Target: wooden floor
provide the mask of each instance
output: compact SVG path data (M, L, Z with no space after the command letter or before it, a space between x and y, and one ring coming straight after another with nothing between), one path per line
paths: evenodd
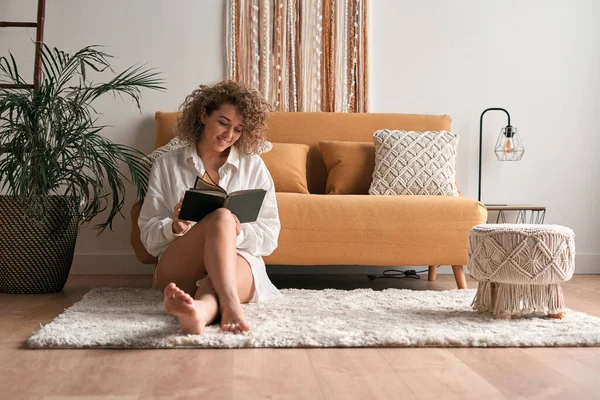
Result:
M557 399L577 400L600 398L600 348L420 349L338 349L132 350L29 350L23 345L29 335L79 299L93 287L107 286L148 287L152 278L148 276L71 276L63 292L49 295L0 295L0 399L38 398L45 399L147 399L154 398L177 399L253 399L257 398L314 399ZM389 287L438 290L455 288L452 276L440 275L437 281L380 279L371 282L364 276L272 275L276 286L315 288L333 287L343 289L366 287L381 289ZM577 276L563 286L568 308L600 316L600 275Z

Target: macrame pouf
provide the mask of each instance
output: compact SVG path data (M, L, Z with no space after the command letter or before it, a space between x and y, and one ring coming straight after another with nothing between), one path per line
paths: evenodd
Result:
M571 279L574 271L575 246L574 241L574 233L570 228L554 225L502 224L481 224L472 228L469 235L468 266L470 274L479 281L477 293L472 305L475 310L494 312L498 318L504 318L538 312L545 313L550 317L559 318L564 317L565 305L560 283Z

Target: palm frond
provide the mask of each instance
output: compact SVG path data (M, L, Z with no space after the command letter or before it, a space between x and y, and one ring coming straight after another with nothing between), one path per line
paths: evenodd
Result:
M72 211L84 225L90 222L99 214L107 210L108 215L105 221L95 225L99 232L112 227L114 217L121 213L126 193L126 183L130 181L135 185L138 197L144 198L150 168L145 155L132 147L113 143L101 135L104 125L99 124L93 102L105 93L131 98L139 110L143 89L164 90L164 82L159 73L142 65L134 65L117 74L105 83L92 83L89 74L113 73L109 62L112 56L102 51L99 46L87 46L72 54L45 45L42 50L43 79L36 93L28 88L0 89L0 188L4 193L17 197L30 216L40 218L48 210L48 195L59 194L70 200ZM26 84L20 75L13 55L0 58L0 79L17 84Z

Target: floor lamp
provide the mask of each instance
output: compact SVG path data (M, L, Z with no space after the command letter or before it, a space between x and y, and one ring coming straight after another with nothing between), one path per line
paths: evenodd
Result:
M481 187L482 165L482 138L483 118L485 113L489 111L502 111L507 114L508 122L506 127L502 128L495 146L495 150L494 150L499 161L519 161L523 156L525 150L519 134L517 128L511 125L510 120L510 115L507 110L500 108L488 108L481 113L480 120L479 153L479 169L478 192L478 201L481 201Z

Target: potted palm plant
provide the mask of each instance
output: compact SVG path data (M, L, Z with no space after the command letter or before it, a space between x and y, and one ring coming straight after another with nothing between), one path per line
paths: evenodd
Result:
M164 81L155 70L135 65L116 75L110 65L111 56L96 46L85 47L73 54L44 46L41 53L42 77L38 87L32 89L21 76L13 56L0 57L0 82L12 84L13 88L0 88L0 293L43 293L59 291L64 287L71 267L78 228L88 224L101 213L107 218L95 226L99 233L112 226L114 217L121 214L128 180L136 186L139 196L143 196L149 167L142 153L132 147L114 143L100 134L105 126L98 123L98 115L92 104L101 96L110 94L131 99L140 112L141 89L164 90ZM110 72L113 78L104 83L96 83L92 79Z

